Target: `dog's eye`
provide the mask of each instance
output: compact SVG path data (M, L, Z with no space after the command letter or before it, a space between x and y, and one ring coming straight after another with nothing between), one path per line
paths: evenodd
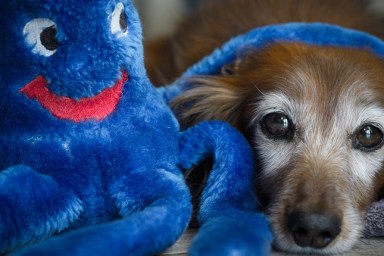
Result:
M293 138L294 132L294 128L288 116L284 114L280 113L271 113L267 115L261 120L261 126L263 133L270 138L276 140L290 140Z
M353 143L355 148L364 151L370 152L374 151L378 149L382 146L383 142L383 132L378 128L374 126L369 124L370 125L365 125L357 130L354 135L353 138Z

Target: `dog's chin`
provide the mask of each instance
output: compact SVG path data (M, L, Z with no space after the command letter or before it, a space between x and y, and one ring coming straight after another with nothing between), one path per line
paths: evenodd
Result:
M275 237L273 246L276 250L289 253L302 254L311 254L324 255L344 253L352 249L353 246L361 236L363 227L362 217L358 212L350 207L347 207L344 212L344 216L340 234L327 246L320 249L309 247L302 247L296 244L294 240L287 230L285 222L285 218L278 209L269 210L267 214L270 220L273 232Z
M298 246L291 241L284 238L277 238L277 236L274 242L274 247L278 250L289 253L302 254L315 254L322 255L337 254L345 252L351 249L354 242L354 241L351 242L347 244L348 243L343 242L343 244L341 245L330 246L326 248L322 249L316 249L309 247L302 247Z

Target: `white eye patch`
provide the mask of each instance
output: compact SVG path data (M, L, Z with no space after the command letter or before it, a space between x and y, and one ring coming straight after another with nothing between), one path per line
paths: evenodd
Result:
M27 44L32 47L32 53L37 54L47 57L53 55L58 47L58 42L56 38L56 34L57 30L56 25L52 20L40 18L38 18L30 21L24 26L23 33Z
M124 6L120 1L115 7L114 11L112 12L111 19L111 31L112 33L117 35L117 37L122 37L127 35L128 33L127 18L124 10Z

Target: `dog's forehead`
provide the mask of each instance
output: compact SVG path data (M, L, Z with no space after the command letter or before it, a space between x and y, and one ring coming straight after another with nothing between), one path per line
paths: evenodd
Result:
M259 54L258 58L264 58L261 65L269 65L269 69L276 70L275 75L277 78L272 87L270 82L274 78L267 78L269 81L268 90L274 90L284 92L291 100L310 102L325 110L330 113L342 102L349 102L354 105L360 105L369 106L373 105L384 106L384 61L368 51L343 48L310 46L299 44L280 44L265 49L266 54ZM262 83L258 84L263 87Z
M311 46L300 44L285 43L287 44L276 44L249 55L252 61L245 60L239 67L240 76L247 76L263 93L270 92L282 93L288 99L300 105L313 105L317 112L322 110L331 115L341 102L349 102L353 105L383 105L384 99L384 61L367 51L341 48ZM277 100L272 100L273 104L279 104Z

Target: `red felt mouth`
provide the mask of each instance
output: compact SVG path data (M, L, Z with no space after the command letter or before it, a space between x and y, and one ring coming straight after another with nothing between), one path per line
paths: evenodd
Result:
M122 71L121 78L117 80L114 86L111 87L104 90L95 96L77 100L67 97L58 95L50 91L48 87L48 81L41 75L36 78L21 89L20 92L25 94L29 98L37 101L54 116L60 119L65 119L79 122L91 119L100 120L105 118L114 111L122 95L123 86L128 79L128 75L126 71Z

